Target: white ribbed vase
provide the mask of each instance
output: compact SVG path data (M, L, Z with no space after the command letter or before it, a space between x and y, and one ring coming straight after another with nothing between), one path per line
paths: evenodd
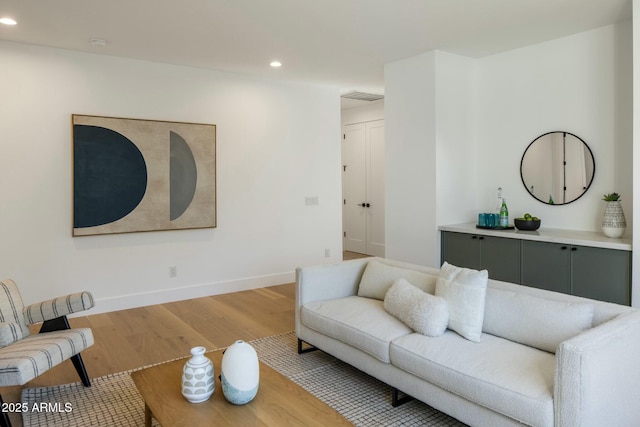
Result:
M224 351L221 367L221 384L223 393L226 399L231 403L237 405L242 405L251 401L257 394L259 383L259 364L257 354L254 348L244 341L238 340Z
M215 387L214 367L210 359L204 356L206 349L202 346L191 348L192 357L184 365L182 377L182 394L190 403L200 403L205 401L210 398L214 391Z
M602 220L602 229L604 234L608 237L615 238L619 238L623 236L626 230L626 221L620 200L619 201L607 201L606 204Z

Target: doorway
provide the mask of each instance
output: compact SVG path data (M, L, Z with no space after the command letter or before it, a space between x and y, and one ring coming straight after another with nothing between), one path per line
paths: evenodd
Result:
M368 255L384 257L385 249L385 230L384 215L385 211L384 196L384 120L371 121L344 125L342 139L343 229L343 250Z

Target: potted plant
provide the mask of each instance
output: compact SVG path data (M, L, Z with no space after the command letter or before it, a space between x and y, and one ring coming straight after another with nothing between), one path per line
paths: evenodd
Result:
M612 238L619 238L623 236L626 230L626 221L620 200L621 196L615 192L613 193L605 194L603 198L606 204L604 214L602 220L602 230L605 235Z

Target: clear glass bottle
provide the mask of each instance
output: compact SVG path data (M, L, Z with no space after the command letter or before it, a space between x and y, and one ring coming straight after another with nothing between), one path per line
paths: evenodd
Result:
M497 202L496 206L494 210L494 213L499 214L502 206L503 198L502 192L503 192L501 187L498 187L497 192Z

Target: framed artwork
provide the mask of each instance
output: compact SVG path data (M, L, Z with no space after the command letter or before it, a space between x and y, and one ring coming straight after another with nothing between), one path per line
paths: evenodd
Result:
M216 125L78 115L72 116L73 138L73 236L78 236L151 231L206 228L216 228Z

